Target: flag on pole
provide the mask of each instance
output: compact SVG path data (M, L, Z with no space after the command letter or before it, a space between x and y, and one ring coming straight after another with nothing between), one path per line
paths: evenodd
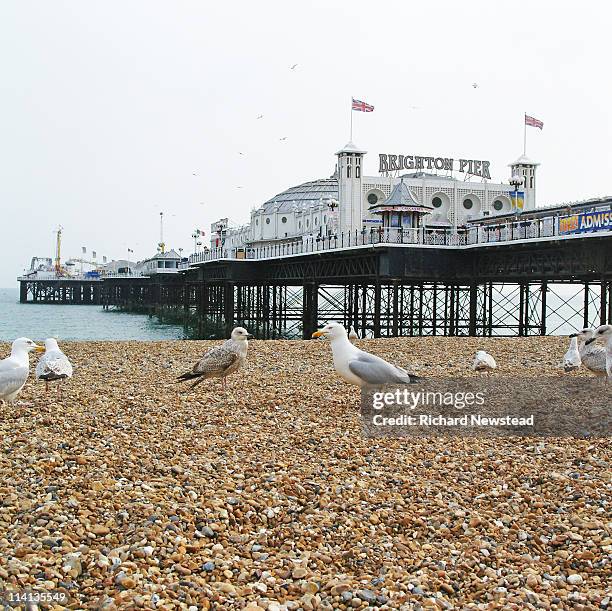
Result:
M363 101L352 98L352 111L371 112L374 110L374 106L367 103Z
M536 127L542 130L544 125L542 121L530 116L525 114L525 125L530 126Z

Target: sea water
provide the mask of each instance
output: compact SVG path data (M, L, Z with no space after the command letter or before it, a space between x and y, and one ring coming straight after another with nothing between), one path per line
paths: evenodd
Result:
M182 326L161 324L155 317L151 318L147 315L126 313L110 310L103 310L101 306L91 305L19 304L19 290L16 288L0 289L0 341L11 341L18 337L24 336L36 340L43 340L48 337L54 337L60 340L154 340L181 339L185 337Z

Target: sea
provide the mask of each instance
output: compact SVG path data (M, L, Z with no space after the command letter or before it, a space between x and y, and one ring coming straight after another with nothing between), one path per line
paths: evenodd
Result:
M51 336L61 340L139 340L143 341L181 339L187 338L182 326L159 323L155 317L151 318L147 315L128 313L110 310L103 310L102 306L83 305L19 304L19 288L0 288L0 341L10 341L23 336L39 341Z

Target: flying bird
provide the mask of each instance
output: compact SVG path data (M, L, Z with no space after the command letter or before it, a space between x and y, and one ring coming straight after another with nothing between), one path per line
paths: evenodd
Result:
M278 140L283 141L287 140L287 137L282 137Z
M242 187L244 186L238 186L235 188L240 189L244 188Z
M243 155L245 154L242 152L237 153L242 156Z
M402 368L389 363L381 358L356 348L350 341L345 328L337 322L330 322L325 327L313 333L312 337L328 337L331 341L334 369L345 382L361 387L374 386L388 384L409 384L418 382L419 378Z
M474 89L478 88L479 84L478 86L478 83L474 82L472 85L472 86Z
M61 396L61 385L65 379L72 377L73 373L73 367L69 360L59 347L55 338L49 338L44 341L45 347L45 353L40 359L36 367L36 378L45 381L45 389L47 393L49 382L58 381L57 390Z
M489 372L497 368L496 362L494 358L484 350L480 350L476 352L475 358L472 365L472 370L480 372Z
M226 377L235 372L246 363L248 340L254 338L244 327L235 327L232 332L230 338L221 345L210 350L196 363L192 370L177 377L178 382L196 379L190 388L192 389L206 379L221 377L223 390L226 388Z
M40 352L44 352L44 347L38 345L30 339L21 337L17 339L12 343L10 356L0 361L0 400L10 403L14 401L25 384L29 374L29 352L33 351Z
M293 70L298 66L297 62L296 64L294 64L289 68L292 70Z
M265 116L262 114L261 114L257 116L256 119L261 119Z

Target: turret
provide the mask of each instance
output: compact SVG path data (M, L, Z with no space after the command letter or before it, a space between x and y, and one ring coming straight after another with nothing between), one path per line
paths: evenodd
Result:
M512 175L522 178L522 185L518 187L517 191L524 191L524 205L522 211L534 210L536 206L536 168L539 164L522 155L514 163L510 164Z
M336 153L338 157L338 163L337 167L339 194L339 202L338 215L340 232L348 232L362 229L362 179L363 157L366 152L358 149L351 141L346 146Z

